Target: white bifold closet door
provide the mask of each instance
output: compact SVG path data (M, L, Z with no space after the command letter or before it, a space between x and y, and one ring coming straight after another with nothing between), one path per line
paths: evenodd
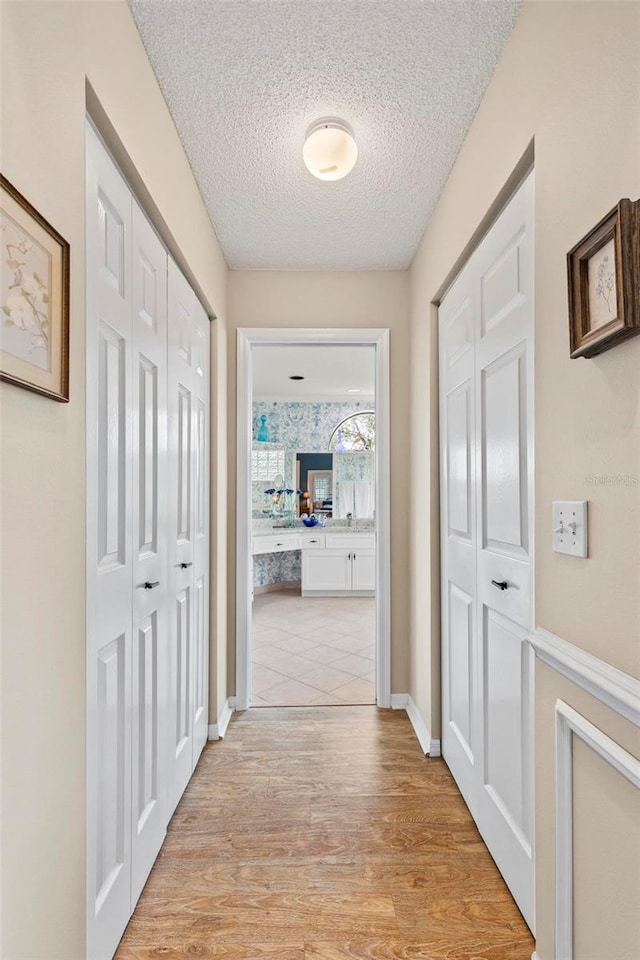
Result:
M526 637L532 625L532 502L533 400L532 383L533 311L533 174L528 177L477 248L442 301L439 312L440 360L440 405L443 753L486 843L529 926L533 929L532 780L532 671Z
M87 956L99 960L112 957L164 839L169 818L195 766L206 737L208 685L208 368L209 334L207 314L170 258L93 129L87 126L87 854ZM189 322L178 321L180 347L193 360L187 407L176 405L175 369L171 361L176 315L167 305L177 289L189 309ZM175 765L176 741L182 737L187 745L180 771ZM181 533L187 529L191 547L182 548Z
M208 493L209 323L199 301L174 263L170 260L168 277L169 327L169 394L168 403L170 450L170 570L169 575L171 639L170 698L171 731L170 812L174 810L192 773L195 763L207 738L208 654Z

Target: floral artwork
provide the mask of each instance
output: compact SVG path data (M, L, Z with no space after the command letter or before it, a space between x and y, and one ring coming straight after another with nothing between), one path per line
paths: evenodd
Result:
M0 222L2 249L2 272L0 344L3 350L24 361L48 371L51 365L49 308L51 283L51 255L11 218L5 211L1 211Z
M627 340L640 334L640 257L638 253L638 238L640 234L640 200L625 199L620 200L567 254L570 358L593 358Z
M69 244L4 176L0 173L0 380L62 402L69 400L69 293L70 289Z
M588 264L589 308L590 327L592 330L601 327L617 316L617 296L615 272L615 253L614 240L612 239L589 259Z

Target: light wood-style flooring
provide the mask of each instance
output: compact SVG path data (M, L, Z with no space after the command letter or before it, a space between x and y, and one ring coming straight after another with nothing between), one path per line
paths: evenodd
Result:
M477 831L443 760L424 758L404 711L381 711L369 706L254 709L233 719L224 741L207 744L191 783L170 824L168 836L117 953L116 960L194 960L529 960L535 943Z

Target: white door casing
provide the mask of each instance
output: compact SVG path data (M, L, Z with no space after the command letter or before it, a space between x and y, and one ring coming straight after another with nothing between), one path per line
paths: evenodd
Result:
M113 954L131 912L131 663L132 629L131 588L133 573L132 541L132 456L133 422L131 411L132 332L131 199L129 189L107 156L92 128L87 129L87 160L87 554L87 947L90 960Z
M532 798L532 677L526 637L532 623L532 503L533 401L532 378L533 275L533 174L524 182L462 270L440 305L440 455L441 461L443 753L484 838L528 924L533 928Z
M251 527L251 458L252 346L260 344L370 344L376 347L375 371L376 423L375 491L376 541L375 558L376 638L376 702L379 707L389 707L391 703L391 636L390 541L390 475L389 330L385 328L322 328L314 329L292 328L246 328L237 330L237 462L236 573L236 686L235 706L237 710L247 709L251 702L251 634L252 572Z

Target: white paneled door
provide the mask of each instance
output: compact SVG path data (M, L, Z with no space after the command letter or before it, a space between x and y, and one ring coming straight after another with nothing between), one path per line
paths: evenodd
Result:
M168 393L170 481L169 486L171 664L170 675L171 769L170 776L170 810L174 809L190 777L207 737L208 615L208 388L209 326L205 312L179 270L170 261L168 289L169 317L169 384Z
M89 958L99 958L113 953L131 913L131 704L132 632L131 586L133 577L132 510L132 466L133 422L131 400L132 345L132 203L129 189L103 151L96 136L89 130L87 173L87 278L87 403L87 809L88 831L87 864L87 921Z
M87 894L87 954L90 960L107 960L112 957L164 839L168 820L195 766L207 734L208 662L208 493L209 325L207 315L164 247L92 127L87 127Z
M167 507L167 252L139 207L133 203L133 238L132 425L133 434L132 455L133 480L132 497L133 569L132 702L132 902L137 900L165 836L167 820L167 709L169 661L169 635L167 617L168 588L167 565L168 550Z
M528 924L533 928L532 775L531 677L526 636L532 625L532 459L533 441L532 344L533 298L533 173L524 182L463 269L442 302L439 310L441 458L443 753L484 838Z

